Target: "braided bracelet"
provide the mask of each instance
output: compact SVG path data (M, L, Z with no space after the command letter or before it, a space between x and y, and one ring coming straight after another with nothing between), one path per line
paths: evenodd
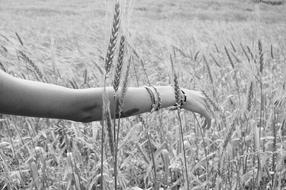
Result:
M158 111L161 107L161 98L159 93L157 89L158 88L153 87L155 86L151 86L152 88L149 87L149 86L145 86L145 88L150 96L152 104L151 107L151 112L156 111Z
M156 104L156 102L154 94L151 88L147 86L145 86L145 88L147 91L150 97L151 101L151 112L153 112Z

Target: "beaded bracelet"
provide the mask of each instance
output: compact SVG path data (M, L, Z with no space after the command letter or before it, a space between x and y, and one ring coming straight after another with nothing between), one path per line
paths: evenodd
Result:
M182 97L180 101L182 101L180 103L180 107L182 107L187 100L187 97L184 91L182 90L181 89L182 95L184 97Z
M181 90L181 94L180 103L179 104L177 103L169 110L172 110L181 109L187 100L187 97L184 91L180 89Z
M152 86L151 86L152 88L148 87L150 86L145 86L145 88L147 91L150 97L151 101L151 112L156 111L158 111L161 107L162 101L159 93L156 87ZM187 97L184 91L181 88L181 97L179 105L176 104L174 105L175 109L182 108L186 101L187 101Z

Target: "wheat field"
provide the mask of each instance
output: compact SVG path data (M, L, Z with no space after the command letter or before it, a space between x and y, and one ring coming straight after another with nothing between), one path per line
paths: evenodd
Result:
M115 1L87 0L50 0L0 0L0 65L1 69L17 77L51 83L72 88L85 88L117 85L140 86L151 84L156 85L173 85L175 77L180 87L202 90L207 97L213 117L213 123L209 131L202 128L202 120L198 115L182 110L178 115L176 111L165 109L119 120L118 146L110 140L109 131L105 127L103 132L101 122L84 123L61 120L2 115L0 119L0 189L69 189L73 190L118 189L171 189L286 189L286 114L285 110L286 98L286 1L268 0L259 3L251 0L155 0L119 0L120 26L116 37L118 44L111 48L111 29L114 25L114 17ZM113 83L113 76L118 73L117 58L121 55L123 71L120 83ZM113 162L114 148L118 147L117 168ZM125 43L125 53L118 53L119 43ZM114 53L113 65L109 59ZM177 76L173 76L174 69Z

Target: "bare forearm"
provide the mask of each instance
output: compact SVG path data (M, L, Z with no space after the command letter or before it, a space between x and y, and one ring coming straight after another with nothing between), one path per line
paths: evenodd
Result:
M55 85L15 78L5 73L0 72L0 113L36 117L40 117L64 119L86 122L102 120L102 115L103 99L102 99L104 88L72 89ZM126 95L124 99L124 105L121 113L121 117L125 117L150 111L152 102L150 96L144 87L140 87L136 88L132 87L127 89ZM173 90L171 86L159 86L157 88L161 98L162 108L174 105L175 101ZM106 90L106 94L109 99L111 112L114 116L114 109L115 105L113 88L107 86Z
M103 105L102 97L104 88L94 88L92 89L87 89L77 90L76 95L77 93L77 101L76 105L82 110L82 117L81 121L86 121L84 122L92 121L96 121L102 119L102 103ZM126 117L134 115L151 111L151 103L152 105L151 99L148 93L144 87L132 87L128 88L124 99L124 103L122 111L120 114L121 117ZM163 108L171 106L175 104L175 99L172 87L170 86L158 86L157 89L160 95L162 101L161 107ZM114 115L115 104L114 97L114 90L110 87L106 87L106 94L110 102L110 106L111 114ZM118 96L117 94L117 98L121 98Z

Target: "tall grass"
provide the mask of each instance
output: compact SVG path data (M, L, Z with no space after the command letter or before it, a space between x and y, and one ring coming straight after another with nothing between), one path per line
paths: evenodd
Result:
M156 20L147 26L137 14L133 25L129 25L124 34L120 30L120 10L126 5L115 2L113 9L113 19L110 31L103 31L111 35L105 52L100 26L94 27L92 22L66 33L55 28L54 32L58 32L51 47L50 38L40 34L42 30L22 28L16 35L12 30L10 35L0 32L0 66L2 70L18 77L58 84L75 88L84 88L88 86L113 86L115 94L116 110L109 110L109 103L105 100L104 112L105 119L102 126L96 122L85 124L67 121L9 116L4 115L0 120L0 189L149 189L154 188L177 189L285 189L285 91L285 48L284 25L260 25L263 29L259 37L252 35L255 31L253 23L200 22L183 20L184 22L168 20L169 25L161 26ZM175 80L177 98L179 86L202 90L213 111L214 123L209 131L200 130L201 119L195 115L180 109L176 112L163 109L159 113L143 114L138 117L123 118L112 121L112 116L117 115L119 119L128 86L146 85L171 85L174 78L180 78ZM173 46L177 53L174 66L175 76L169 69L170 58L165 54ZM137 7L134 12L144 14L144 8ZM52 60L57 60L55 71L51 68ZM50 48L55 52L50 54Z
M178 117L180 130L180 137L181 141L180 143L182 144L183 156L185 171L185 182L187 189L188 190L190 189L188 173L187 161L186 152L184 141L183 128L181 114L181 110L182 92L179 86L178 78L176 72L174 68L174 64L173 61L172 56L170 56L171 66L173 74L174 79L174 91L176 102L176 108L178 113ZM179 150L179 153L181 153L181 150Z

